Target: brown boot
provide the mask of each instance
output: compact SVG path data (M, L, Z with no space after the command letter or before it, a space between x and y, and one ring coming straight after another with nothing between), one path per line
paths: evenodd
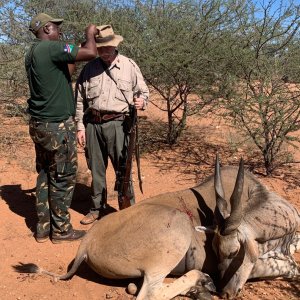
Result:
M98 220L99 216L99 210L94 210L96 211L89 212L80 222L81 224L86 225L90 224L97 220Z
M88 213L80 222L81 224L86 225L93 223L95 221L100 219L105 216L109 214L117 211L116 209L107 204L105 204L98 210L93 210Z
M82 230L76 230L72 229L71 231L65 234L57 235L52 235L52 243L57 244L57 243L70 242L74 241L81 240L86 233L86 231Z

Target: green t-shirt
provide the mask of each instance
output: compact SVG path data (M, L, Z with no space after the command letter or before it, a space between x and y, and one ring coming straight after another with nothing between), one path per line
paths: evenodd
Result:
M28 111L30 115L38 119L54 122L65 120L75 114L75 102L72 87L71 79L68 68L68 63L74 63L79 47L60 41L55 41L41 40L37 39L27 53L25 59L25 65L29 83L30 93L30 97L28 100Z

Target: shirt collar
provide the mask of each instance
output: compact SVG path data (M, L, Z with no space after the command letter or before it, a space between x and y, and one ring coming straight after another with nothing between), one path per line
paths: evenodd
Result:
M116 67L116 68L120 69L120 56L118 50L116 50L117 54L116 58L114 60L111 64L109 68L110 69L112 69Z

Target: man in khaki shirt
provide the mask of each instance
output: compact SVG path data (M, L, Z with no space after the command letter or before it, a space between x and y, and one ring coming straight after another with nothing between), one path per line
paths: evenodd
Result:
M142 110L146 109L149 96L149 91L138 66L134 61L118 53L116 48L123 39L121 35L115 35L110 24L97 27L99 34L96 38L96 43L99 57L88 63L81 72L76 85L76 91L77 107L76 111L77 131L77 137L79 145L85 146L87 162L92 174L92 195L93 205L90 211L81 221L82 224L90 224L102 216L110 212L107 203L106 171L108 163L108 157L110 158L116 174L116 183L115 188L118 192L119 207L121 205L122 193L121 189L125 170L129 137L128 127L130 123L129 116L129 105L134 105L136 109ZM127 196L129 193L131 205L135 203L133 187L130 181Z

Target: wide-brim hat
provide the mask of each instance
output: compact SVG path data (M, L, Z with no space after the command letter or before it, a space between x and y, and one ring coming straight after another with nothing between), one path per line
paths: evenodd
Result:
M119 35L114 34L114 33L113 29L111 25L100 25L102 26L97 26L98 32L98 33L95 37L96 44L97 48L108 46L118 47L119 43L123 41L123 37Z
M59 25L60 24L64 21L62 20L64 19L54 18L44 13L39 13L39 14L32 18L32 19L30 23L29 30L33 32L33 33L37 33L38 30L44 26L49 22L55 23Z

